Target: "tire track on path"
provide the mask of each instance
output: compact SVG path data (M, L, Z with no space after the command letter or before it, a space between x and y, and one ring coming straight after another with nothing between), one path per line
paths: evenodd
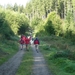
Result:
M44 58L41 52L40 51L37 53L33 45L32 47L34 58L34 62L32 75L52 75L50 71L48 69Z
M15 75L16 71L17 71L18 67L20 64L23 56L25 52L24 50L19 50L15 55L2 65L0 67L0 75Z

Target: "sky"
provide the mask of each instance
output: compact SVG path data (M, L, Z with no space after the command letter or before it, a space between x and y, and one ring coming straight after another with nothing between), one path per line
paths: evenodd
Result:
M24 5L25 6L27 2L31 1L29 0L0 0L0 5L4 5L2 6L9 4L15 5L13 4L17 3L19 5Z

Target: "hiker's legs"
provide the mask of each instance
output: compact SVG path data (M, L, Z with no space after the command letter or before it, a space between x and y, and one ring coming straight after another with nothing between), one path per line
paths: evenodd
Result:
M26 51L27 49L27 43L26 45Z
M26 50L29 51L28 48L28 44L26 44Z
M23 50L23 44L21 44L21 50Z
M38 53L38 44L37 45L36 43L35 48Z

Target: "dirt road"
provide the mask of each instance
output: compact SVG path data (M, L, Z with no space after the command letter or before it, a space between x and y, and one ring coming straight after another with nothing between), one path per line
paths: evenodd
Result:
M37 53L33 45L32 48L34 56L34 62L32 75L52 75L50 71L48 69L44 58L40 51Z
M15 75L19 65L20 65L22 58L25 52L25 50L20 50L10 59L8 59L10 60L4 63L4 64L0 66L0 75ZM34 54L34 59L33 70L31 75L52 75L48 69L46 65L45 59L44 58L40 51L38 52L40 53L37 53L34 47L35 46L32 46L33 56Z
M0 66L0 75L15 75L17 68L18 70L18 66L19 66L23 56L25 51L23 50L19 50L16 55L15 55L10 59L8 59L10 60L4 63L4 64Z

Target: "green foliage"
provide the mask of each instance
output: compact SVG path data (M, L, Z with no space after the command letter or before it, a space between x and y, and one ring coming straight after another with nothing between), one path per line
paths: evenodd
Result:
M58 36L50 35L52 36L48 36L40 37L40 40L42 40L40 44L42 44L40 46L40 50L43 54L48 64L48 66L50 69L54 74L55 75L75 75L75 46L72 44L70 43L72 43L70 39L69 40Z
M5 62L15 54L18 50L18 43L15 41L13 41L9 40L11 41L7 40L3 39L4 40L0 40L0 65L4 63Z
M61 32L61 24L62 24L61 20L58 15L54 12L53 12L49 14L47 20L45 24L45 30L51 34L55 34L55 35L59 36L59 35Z
M3 33L6 39L11 39L11 36L14 36L14 34L10 27L9 26L8 22L6 21L5 21L2 28L3 29Z
M32 19L36 16L43 19L43 20L47 19L46 23L45 24L45 30L47 31L43 32L45 31L38 31L40 32L50 34L54 34L58 36L66 36L67 38L74 33L75 33L74 28L75 30L75 25L74 27L75 23L74 25L75 21L74 23L75 19L74 13L75 7L75 1L74 3L75 0L56 0L58 1L54 0L31 0L26 6L26 13L30 19ZM38 20L34 22L36 26ZM56 13L53 12L54 10L55 12ZM67 21L68 22L65 21L66 19ZM72 31L72 33L69 32ZM39 34L38 32L37 34ZM62 19L64 20L61 20Z
M19 23L18 34L27 34L28 31L29 33L29 29L30 25L29 27L29 22L25 15L24 14L20 14L19 17L19 21L18 25Z
M4 38L5 37L7 39L12 39L9 37L14 35L14 34L9 25L9 24L5 18L6 14L3 12L1 12L0 15L1 15L0 20L1 18L0 23L0 34L2 34Z
M74 75L75 73L75 61L71 59L69 59L69 56L71 58L71 55L69 54L73 54L71 51L67 50L66 51L64 50L59 51L59 50L52 46L51 45L49 49L47 48L47 44L46 43L42 43L41 49L40 49L43 53L43 54L47 61L48 65L48 66L50 69L54 74L55 75L64 75L62 74L67 75ZM44 46L44 44L45 44L45 45Z
M0 28L1 28L5 20L5 13L2 11L0 12ZM0 29L1 30L1 29Z
M67 14L66 19L68 22L69 25L73 20L73 16L71 11L70 10Z
M70 39L70 38L74 40L75 39L71 38L75 36L75 29L74 31L75 27L74 24L75 24L72 13L70 12L68 12L65 23L66 28L65 26L66 29L65 33L65 37Z
M14 11L11 12L11 11L8 10L8 11L6 11L6 19L8 21L10 27L11 27L12 30L14 33L18 35L18 34L22 34L22 32L21 29L23 28L23 33L26 33L26 31L28 30L28 27L29 27L28 19L26 18L25 14L21 14L17 12L14 12ZM12 12L13 12L13 13ZM20 30L19 30L20 29Z
M56 0L58 1L54 0L31 0L31 1L27 3L26 7L24 9L24 6L18 6L16 2L14 5L15 6L9 5L11 4L6 5L5 12L6 16L5 20L6 19L12 31L16 34L18 34L18 32L20 28L21 25L26 25L28 21L26 19L28 18L25 18L25 14L27 16L31 23L30 23L32 28L35 30L33 30L36 36L37 35L41 35L40 32L44 35L43 36L47 34L50 35L50 34L54 34L58 36L64 36L68 38L71 35L75 33L74 29L75 29L74 23L75 19L74 13L75 7L75 0ZM47 20L45 24L43 23L45 22L41 23L40 25L41 18L44 22L47 18ZM62 20L60 19L63 19L63 23L61 22ZM45 25L45 29L44 30L44 25ZM3 9L0 10L1 12ZM72 31L72 33L69 32ZM19 15L22 14L24 15ZM38 29L36 28L39 27ZM9 12L8 10L9 8ZM66 23L65 21L66 19ZM2 6L1 7L2 9ZM41 28L43 29L40 29Z
M14 11L18 11L18 6L15 2L13 9Z
M75 60L75 52L71 52L70 50L66 50L64 51L57 51L53 56L54 59L59 58L66 58L71 60Z
M35 37L36 35L39 36L39 35L42 36L44 34L44 21L41 18L38 18L38 17L35 18L31 20L31 26L33 33ZM40 32L42 32L40 33ZM41 34L41 33L43 33Z
M28 25L26 26L27 25L23 25L21 26L20 27L18 32L19 36L21 34L26 34L26 32L28 29Z
M65 67L65 71L69 73L74 73L75 71L75 64L70 64L72 65L69 65Z
M18 23L19 25L19 14L15 12L7 10L6 13L6 19L8 22L10 27L15 34L17 34L17 32L19 27Z
M46 25L45 26L45 31L46 31L50 34L55 34L55 32L54 28L52 24L52 21L47 21Z
M34 17L36 18L32 19L31 24L31 25L34 29L37 25L39 25L42 20L40 18Z

